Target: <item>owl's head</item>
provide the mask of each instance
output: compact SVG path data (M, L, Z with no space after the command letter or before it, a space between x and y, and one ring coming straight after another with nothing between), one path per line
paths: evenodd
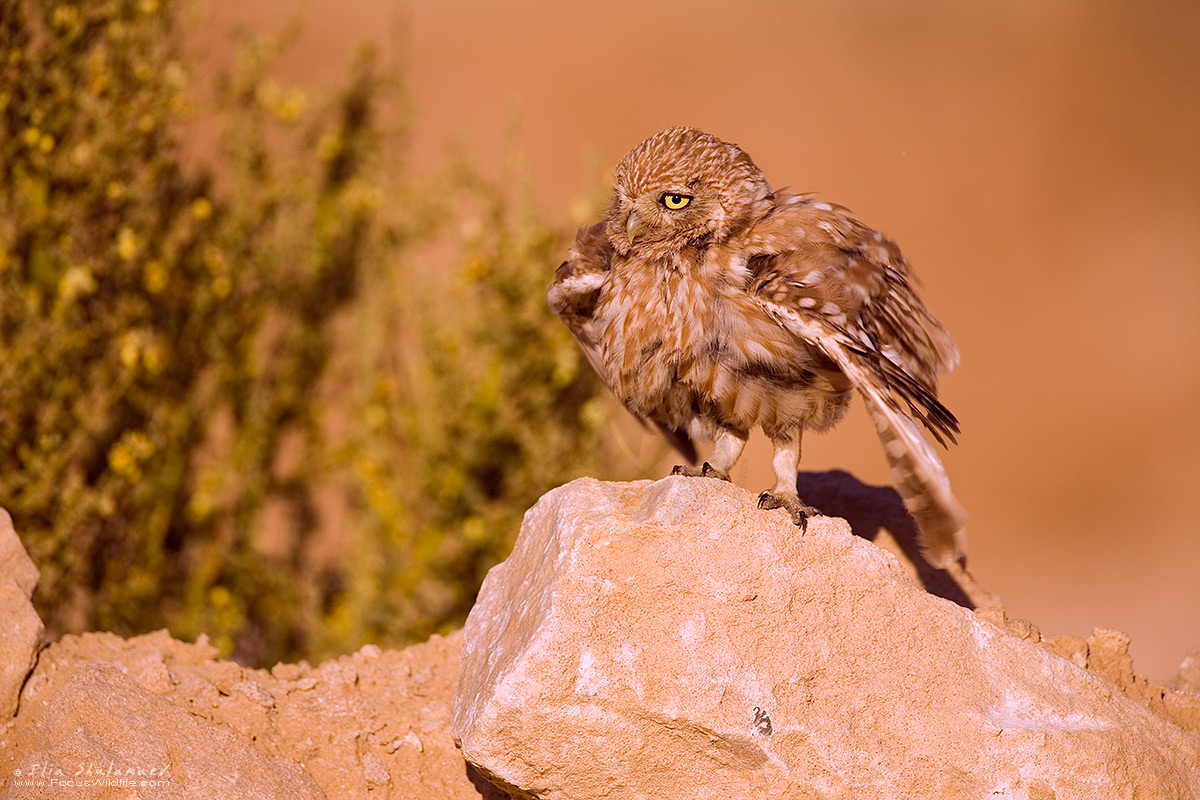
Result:
M607 220L607 234L614 248L625 255L634 252L646 257L662 256L689 245L720 244L762 214L771 201L771 188L763 175L743 149L694 128L676 127L660 132L632 149L615 168L614 196Z

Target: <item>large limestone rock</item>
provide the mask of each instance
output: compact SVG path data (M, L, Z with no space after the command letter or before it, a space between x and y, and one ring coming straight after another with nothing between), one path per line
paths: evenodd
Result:
M34 663L43 632L43 625L32 604L31 599L39 578L38 571L19 540L8 512L0 507L0 723L16 713L20 690Z
M625 485L582 479L551 492L529 511L511 557L489 573L466 627L452 731L469 762L515 794L548 798L970 798L1200 798L1200 696L1155 687L1131 674L1126 638L1101 630L1090 640L1042 639L1030 625L1007 625L1002 614L987 617L928 594L913 582L890 553L856 537L839 518L814 519L803 536L781 511L761 512L749 494L726 482L670 477Z

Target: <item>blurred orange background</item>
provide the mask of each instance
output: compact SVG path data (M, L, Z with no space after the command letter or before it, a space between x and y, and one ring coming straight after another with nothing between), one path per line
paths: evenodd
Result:
M281 66L287 78L308 83L339 80L355 44L369 39L407 66L415 107L415 155L432 170L452 140L466 142L485 167L497 168L514 131L547 218L572 226L596 194L598 176L638 141L669 125L692 124L745 147L775 186L821 192L897 240L923 281L926 301L961 344L963 365L943 382L943 398L963 423L961 443L944 457L957 494L970 512L970 566L983 585L1045 631L1086 635L1098 625L1130 634L1137 671L1167 681L1200 636L1200 351L1200 6L1189 0L1150 3L1016 0L964 4L940 0L852 0L843 3L696 0L689 3L443 0L244 0L212 7L195 20L194 46L202 56L218 51L235 22L276 33L299 11L306 27ZM807 437L802 469L844 468L871 484L890 480L866 415L857 409L834 433ZM769 455L760 438L735 469L735 481L756 491L770 483Z

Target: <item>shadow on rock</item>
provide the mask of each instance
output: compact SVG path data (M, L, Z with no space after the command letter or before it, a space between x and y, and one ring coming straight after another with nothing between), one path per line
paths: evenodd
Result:
M481 800L520 800L531 797L531 795L507 791L486 778L477 767L468 762L465 764L466 776L479 792Z
M919 580L930 593L971 609L976 608L965 588L948 572L931 565L920 551L917 524L905 507L899 494L892 486L874 486L865 483L843 469L821 472L799 472L797 478L798 496L828 516L842 517L849 523L854 534L874 543L881 530L886 530L909 561L914 565Z

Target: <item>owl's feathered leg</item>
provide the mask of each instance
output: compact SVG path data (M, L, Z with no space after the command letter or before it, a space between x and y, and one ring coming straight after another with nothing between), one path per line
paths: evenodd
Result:
M680 465L674 467L671 474L692 477L712 477L728 481L733 467L743 451L748 437L726 429L722 428L716 432L714 453L699 467Z
M806 529L808 517L821 515L818 510L804 503L799 499L796 489L797 472L800 455L802 428L798 427L792 432L770 436L774 447L773 466L777 480L775 487L762 493L759 498L759 507L765 509L783 508L788 511L794 522L802 531Z

